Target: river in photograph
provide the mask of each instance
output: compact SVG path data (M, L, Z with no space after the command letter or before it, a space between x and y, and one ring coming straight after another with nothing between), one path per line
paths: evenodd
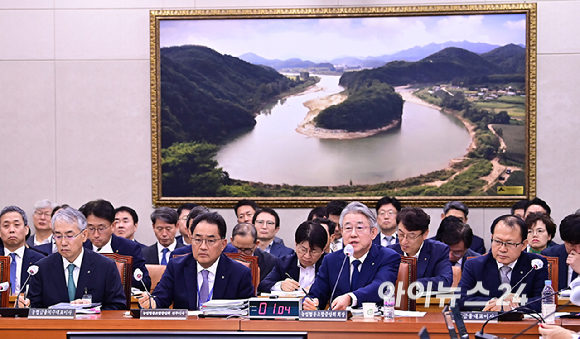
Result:
M328 139L320 139L306 136L295 131L296 127L302 122L308 112L303 103L309 100L334 94L344 90L338 84L339 76L318 76L322 78L318 84L323 90L290 97L279 101L274 105L266 109L256 117L256 124L253 129L226 142L215 157L221 167L230 174L230 178L272 184L292 184L310 186L329 185L370 184L403 179L427 173L447 167L450 159L464 156L471 140L468 132L462 122L455 117L444 114L433 108L409 102L404 103L401 127L371 137L344 140Z

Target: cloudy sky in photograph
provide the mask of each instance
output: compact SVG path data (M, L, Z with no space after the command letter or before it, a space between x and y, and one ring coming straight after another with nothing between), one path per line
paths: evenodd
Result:
M488 15L470 15L403 17L359 18L291 19L246 19L224 20L160 20L160 47L188 45L201 45L209 47L221 53L236 56L251 52L268 59L279 59L298 58L319 62L347 56L362 58L392 54L402 50L431 43L442 43L450 41L467 41L475 43L485 43L503 46L510 43L525 45L526 37L525 14L492 14Z

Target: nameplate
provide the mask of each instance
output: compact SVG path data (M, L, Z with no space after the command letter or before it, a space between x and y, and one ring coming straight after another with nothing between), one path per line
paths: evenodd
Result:
M461 312L461 315L464 321L486 321L492 318L497 317L498 313L499 312L480 312L475 311L473 312Z
M141 309L140 315L140 319L155 320L187 320L188 314L188 309Z
M55 309L35 308L31 308L29 311L28 318L31 319L74 319L76 314L76 309Z
M328 310L314 310L310 311L306 310L301 310L299 320L302 321L346 321L348 316L347 311Z

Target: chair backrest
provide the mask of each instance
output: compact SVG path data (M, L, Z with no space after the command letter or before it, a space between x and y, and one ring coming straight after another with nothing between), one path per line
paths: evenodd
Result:
M462 276L462 271L460 266L452 266L453 276L452 288L453 287L457 287Z
M131 291L133 271L133 258L130 256L121 255L116 253L103 253L101 254L111 259L116 263L121 279L121 280L126 297L126 305L127 309L131 309Z
M402 284L408 286L404 290L404 295L401 300L406 299L406 309L402 307L404 307L401 302L401 309L404 310L416 311L416 300L413 298L408 298L408 288L411 284L417 280L416 275L417 277L417 258L413 257L401 256L401 264L405 263L409 265L408 273L404 283ZM398 290L398 281L396 287Z
M151 287L150 292L153 292L156 286L160 280L166 268L166 265L161 265L147 264L145 265L149 273L151 280Z
M555 291L558 291L559 287L558 281L559 273L559 259L560 258L556 257L542 256L547 259L548 263L548 272L549 276L548 277L552 282L552 286Z
M10 257L6 256L0 256L0 283L8 281L9 283L10 279ZM0 294L0 307L8 307L9 300L10 288L8 290L1 293Z
M410 266L407 262L401 262L399 268L398 274L395 287L395 291L408 291L409 284ZM408 310L410 305L409 304L409 298L407 292L400 294L400 298L397 294L395 297L400 299L400 301L398 309L403 310Z
M234 260L238 261L246 266L250 268L252 276L252 282L255 289L255 293L257 293L257 288L259 284L260 280L260 275L258 263L258 256L250 256L239 253L224 253L225 255Z

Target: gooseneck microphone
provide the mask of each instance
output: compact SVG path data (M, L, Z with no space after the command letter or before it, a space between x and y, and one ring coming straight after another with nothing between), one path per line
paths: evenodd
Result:
M514 285L510 291L511 292L513 292L514 288L522 282L533 270L537 270L542 269L544 265L542 260L540 259L533 259L531 262L531 269Z
M20 286L20 290L16 297L15 308L19 308L19 297L27 284L31 276L33 276L37 274L40 268L36 265L30 265L27 271L28 272L28 276L24 283ZM24 299L26 299L28 291L25 291L27 292L22 295L24 295Z
M330 306L330 310L332 310L332 304L333 296L334 294L338 283L346 261L348 257L352 256L354 253L354 249L352 245L348 244L344 247L343 251L345 255L345 257L341 266L341 268L338 274L337 279L333 288L329 301Z
M138 267L136 270L135 268L134 274L133 276L135 280L141 282L145 290L145 293L148 295L149 299L149 309L153 308L152 307L151 300L152 297L147 288L142 280L143 278L143 272Z

